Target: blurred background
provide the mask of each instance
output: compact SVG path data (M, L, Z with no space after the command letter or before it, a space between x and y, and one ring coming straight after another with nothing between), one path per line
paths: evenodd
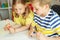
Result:
M13 20L12 19L13 17L12 16L12 1L14 0L0 0L0 20L9 19ZM60 11L59 13L60 7L60 0L52 0L51 5L53 7L50 7L54 10L60 15ZM29 2L29 0L25 0L28 2Z

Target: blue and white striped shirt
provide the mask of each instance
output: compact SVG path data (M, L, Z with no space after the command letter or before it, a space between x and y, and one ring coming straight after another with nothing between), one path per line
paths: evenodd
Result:
M39 25L44 28L49 29L53 28L51 29L53 29L59 26L60 26L60 18L58 14L52 10L50 9L47 16L43 17L41 17L35 13L34 16L34 21Z
M60 31L60 19L59 15L57 13L50 9L47 16L43 17L41 17L35 13L34 14L34 20L39 26L40 24L40 27L47 29L47 30L52 29L51 31L52 31L57 28L59 28L59 30L56 31ZM56 34L52 33L54 34L46 34L49 36L54 36ZM59 33L59 35L60 35L60 34Z

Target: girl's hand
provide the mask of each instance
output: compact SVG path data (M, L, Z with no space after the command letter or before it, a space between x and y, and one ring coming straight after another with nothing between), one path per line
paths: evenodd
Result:
M11 25L8 23L4 28L5 31L8 31L10 29Z
M12 26L9 30L10 35L11 34L14 34L15 32L15 28L12 28Z
M8 23L4 28L5 31L10 31L8 32L12 34L13 33L15 33L15 29Z

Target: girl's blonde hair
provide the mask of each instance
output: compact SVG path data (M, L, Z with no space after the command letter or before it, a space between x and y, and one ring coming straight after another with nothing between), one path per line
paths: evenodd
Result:
M13 0L13 4L12 8L13 12L12 10L13 16L14 14L15 13L15 17L19 17L20 16L16 13L14 11L14 8L16 4L20 4L20 3L24 5L26 5L25 12L21 15L25 18L26 18L27 14L29 14L30 11L28 5L27 7L26 2L25 0Z
M53 0L30 0L30 2L34 3L39 2L40 6L43 6L47 4L50 6L51 6L51 1Z
M13 0L13 5L17 4L18 3L24 4L25 6L26 2L25 0Z

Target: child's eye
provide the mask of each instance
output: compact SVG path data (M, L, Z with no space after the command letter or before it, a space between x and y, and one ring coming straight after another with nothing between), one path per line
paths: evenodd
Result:
M38 10L37 8L36 10Z
M18 9L21 10L21 9L22 8Z
M16 11L17 11L17 9L13 9Z

